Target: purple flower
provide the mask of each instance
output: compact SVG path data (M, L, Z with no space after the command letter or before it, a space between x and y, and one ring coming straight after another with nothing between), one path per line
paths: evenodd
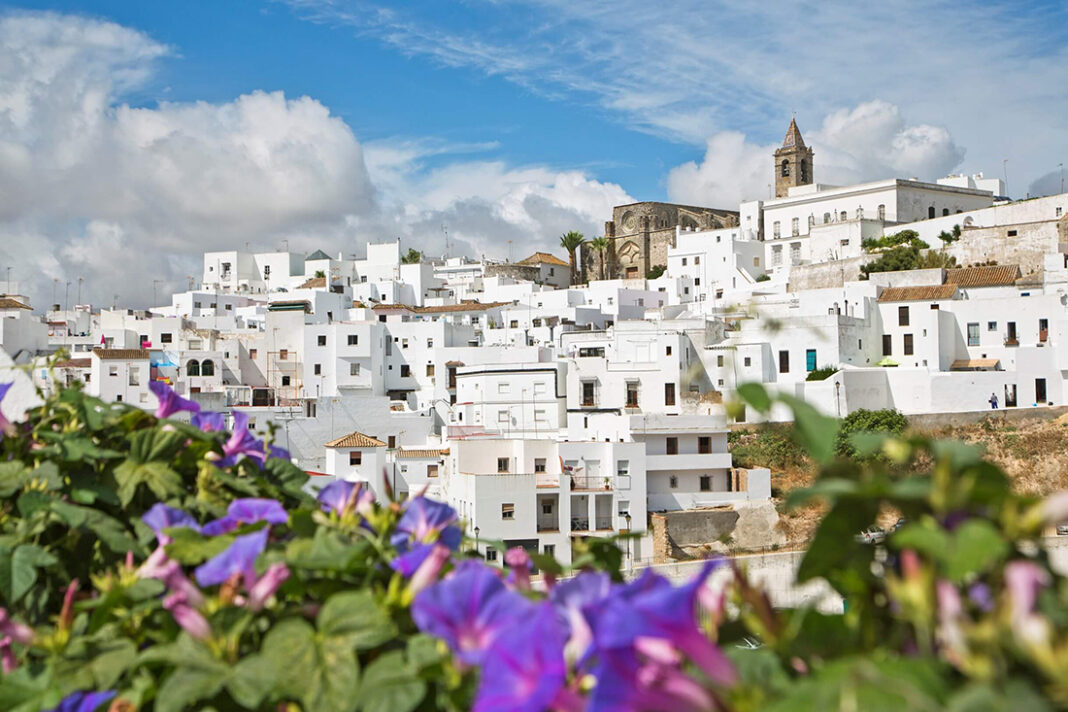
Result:
M161 580L171 591L185 593L186 601L195 606L199 606L204 600L203 595L193 582L188 579L179 563L166 557L164 550L161 546L145 562L138 573L141 578L149 578Z
M481 664L488 648L500 633L513 622L529 617L534 605L518 594L506 588L494 570L479 561L465 561L447 578L422 591L415 597L411 609L413 619L420 630L443 639L462 662L473 665Z
M532 561L529 555L525 549L521 547L514 547L505 552L504 562L511 570L509 577L510 582L519 590L524 591L530 590L530 573L532 569Z
M200 412L200 405L193 401L178 396L176 392L165 383L158 381L153 381L149 383L149 390L157 397L159 404L155 414L158 419L165 419L178 412L186 411L196 413Z
M169 537L162 533L164 529L178 527L186 527L200 532L200 527L191 515L181 510L170 507L162 503L156 503L142 516L142 520L156 535L160 543L165 545L170 541Z
M608 596L611 589L611 580L607 573L584 571L554 587L550 593L550 600L555 607L559 618L569 631L570 635L565 650L566 658L570 661L575 662L583 657L593 640L593 634L584 611L588 607L594 609Z
M389 564L392 569L399 572L405 577L412 577L434 550L437 544L419 544L407 551L407 552L392 559Z
M22 645L30 645L35 638L35 634L32 628L25 624L12 620L9 615L6 609L0 608L0 635L7 636Z
M258 611L262 609L266 602L291 575L289 568L283 563L276 563L269 566L266 572L249 589L248 605L251 610Z
M11 422L3 415L2 408L0 408L0 433L9 435L13 435L15 430ZM4 383L0 384L0 402L2 402L7 393L14 384L12 383Z
M96 712L100 706L115 697L117 693L113 691L90 692L78 691L67 696L54 708L48 712Z
M1027 561L1016 560L1009 563L1005 566L1004 572L1005 582L1010 598L1012 616L1018 619L1029 615L1033 612L1040 591L1048 585L1050 581L1049 574L1037 564Z
M674 587L662 579L658 581L645 575L629 585L615 589L601 605L595 615L593 628L595 645L599 652L632 649L638 637L665 638L683 652L714 681L726 685L732 685L736 679L735 670L727 658L699 629L696 622L696 605L698 593L711 571L723 563L719 558L706 563L696 577L683 586Z
M232 531L243 524L249 524L261 521L266 521L270 524L284 524L288 522L288 515L280 503L276 500L263 498L244 498L233 500L228 507L226 516L208 523L201 528L201 532L208 536L215 536Z
M253 533L237 537L230 547L198 567L195 571L195 577L200 586L207 586L221 584L236 575L241 575L247 583L255 580L255 561L266 546L268 535L267 528Z
M437 581L442 569L451 556L451 551L441 544L426 545L432 549L412 574L408 586L409 595L415 595Z
M565 634L550 603L544 602L522 618L517 618L504 636L491 646L481 673L479 686L472 712L537 712L554 707L554 701L564 686L567 671L563 654Z
M201 412L193 416L191 420L191 424L204 432L221 432L226 430L225 414L214 412Z
M165 609L169 610L179 625L194 638L205 640L211 637L212 631L209 623L199 611L190 604L183 592L174 592L164 599L163 605Z
M976 582L968 588L968 599L975 605L977 609L983 612L989 612L993 610L995 605L992 593L990 587L984 583L980 582Z
M12 646L12 639L8 636L4 636L0 641L0 667L5 675L10 673L17 669L18 665Z
M411 544L429 544L437 541L456 551L462 539L462 531L454 524L459 520L455 510L446 504L428 499L422 495L407 500L405 510L391 538L391 544L402 554L408 552Z
M335 513L341 515L354 511L362 515L368 513L375 496L368 488L364 487L362 482L356 483L340 480L334 480L318 492L317 498L323 511Z

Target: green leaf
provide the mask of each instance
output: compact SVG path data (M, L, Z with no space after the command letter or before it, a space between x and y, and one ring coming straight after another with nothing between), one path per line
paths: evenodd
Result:
M137 650L135 644L129 639L119 639L108 645L106 649L94 658L88 667L96 684L96 689L111 689L118 680L137 660Z
M893 547L900 550L911 549L937 560L942 560L947 554L950 548L950 539L945 530L933 523L923 522L909 523L893 534L889 541Z
M818 577L827 577L837 570L845 571L857 566L857 560L870 561L875 553L872 546L856 542L855 537L874 520L877 508L876 501L854 497L845 497L840 499L822 521L798 569L797 581L802 582Z
M227 549L233 542L235 538L234 534L229 534L212 537L207 537L188 527L165 528L165 533L173 539L165 548L167 555L184 565L190 565L199 564Z
M24 544L13 549L6 546L0 547L0 594L9 606L14 604L26 594L37 580L37 568L57 564L56 558L40 547L30 544Z
M229 671L224 664L219 663L213 666L202 666L182 665L173 670L160 686L155 706L156 712L180 712L191 709L203 709L203 706L195 703L215 697L221 690L228 678Z
M344 712L356 709L359 668L353 648L344 637L325 637L317 635L311 625L302 619L288 618L275 625L265 636L261 652L278 671L275 688L281 696L300 700L305 710L327 710Z
M740 384L736 389L739 397L761 413L767 413L771 410L772 401L767 391L762 384L753 382Z
M847 658L830 663L792 685L785 694L764 708L767 712L794 712L798 710L862 710L866 712L941 712L946 691L945 673L940 663L927 659L884 659L877 662L866 658Z
M998 530L988 521L973 518L966 521L954 531L951 550L948 557L946 575L954 582L964 581L973 575L983 573L1005 558L1009 550L1009 546Z
M121 554L131 551L139 555L144 555L144 548L133 538L120 521L95 508L83 506L57 500L53 500L51 509L73 528L86 529L99 538L101 542L114 552Z
M6 498L21 490L29 478L29 470L18 460L12 461L0 462L0 497Z
M266 696L274 686L278 675L278 671L274 664L274 660L259 654L254 654L243 657L233 668L227 687L236 702L245 708L254 709L258 708Z
M407 645L407 656L412 666L418 670L421 670L439 663L449 656L443 648L443 643L438 639L420 633L409 638Z
M808 487L798 489L789 493L787 500L788 507L795 507L800 506L815 498L823 498L833 503L840 496L856 494L859 488L857 481L840 478L821 478Z
M143 484L148 486L155 496L161 500L182 494L184 490L181 476L166 463L161 461L139 462L131 457L114 469L115 479L119 486L118 493L121 502L124 507L130 504L138 489Z
M323 636L344 638L348 644L359 650L377 647L397 636L397 630L388 613L377 601L369 590L338 593L330 597L323 606L317 617L317 626Z
M391 651L379 657L366 668L359 690L360 709L364 712L411 712L419 705L426 693L426 684L415 676L405 661L401 651Z
M786 394L781 394L778 399L792 410L795 423L795 434L801 446L816 460L821 463L827 463L834 457L836 441L839 428L839 420L826 416L804 401Z

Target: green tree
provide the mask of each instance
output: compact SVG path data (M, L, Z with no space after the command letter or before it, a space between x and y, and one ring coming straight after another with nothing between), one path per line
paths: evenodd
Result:
M421 262L423 256L421 252L410 247L406 255L402 256L401 261L404 264L417 264Z
M315 273L315 278L325 278L326 276L325 271L323 270L317 270Z
M608 249L610 246L610 240L605 236L600 236L593 239L589 242L589 247L594 251L598 253L600 259L601 265L600 271L602 280L607 278L607 261Z
M943 242L943 251L950 244L957 241L961 238L962 231L960 224L953 225L952 231L943 231L939 233L938 238Z
M666 271L666 265L656 265L651 268L646 274L646 279L656 279L662 276Z
M577 249L586 241L582 232L570 231L560 236L560 245L568 252L569 258L569 279L571 284L576 284L578 280L576 254Z
M895 436L903 434L908 425L908 420L903 414L894 409L884 409L874 410L860 409L850 413L842 419L838 432L835 445L836 450L840 455L848 457L855 457L857 453L852 437L855 433L877 433Z

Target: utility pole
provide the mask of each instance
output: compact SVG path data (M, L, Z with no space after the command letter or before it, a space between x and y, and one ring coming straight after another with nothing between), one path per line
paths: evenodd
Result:
M78 296L77 303L80 304L81 302L83 277L77 277L78 285Z
M1008 160L1006 157L1003 161L1003 174L1006 197L1008 197L1009 190L1008 190L1007 167Z

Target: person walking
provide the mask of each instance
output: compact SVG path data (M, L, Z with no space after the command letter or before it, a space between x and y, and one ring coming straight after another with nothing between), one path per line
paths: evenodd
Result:
M998 409L998 399L995 393L992 393L989 400L992 409Z

